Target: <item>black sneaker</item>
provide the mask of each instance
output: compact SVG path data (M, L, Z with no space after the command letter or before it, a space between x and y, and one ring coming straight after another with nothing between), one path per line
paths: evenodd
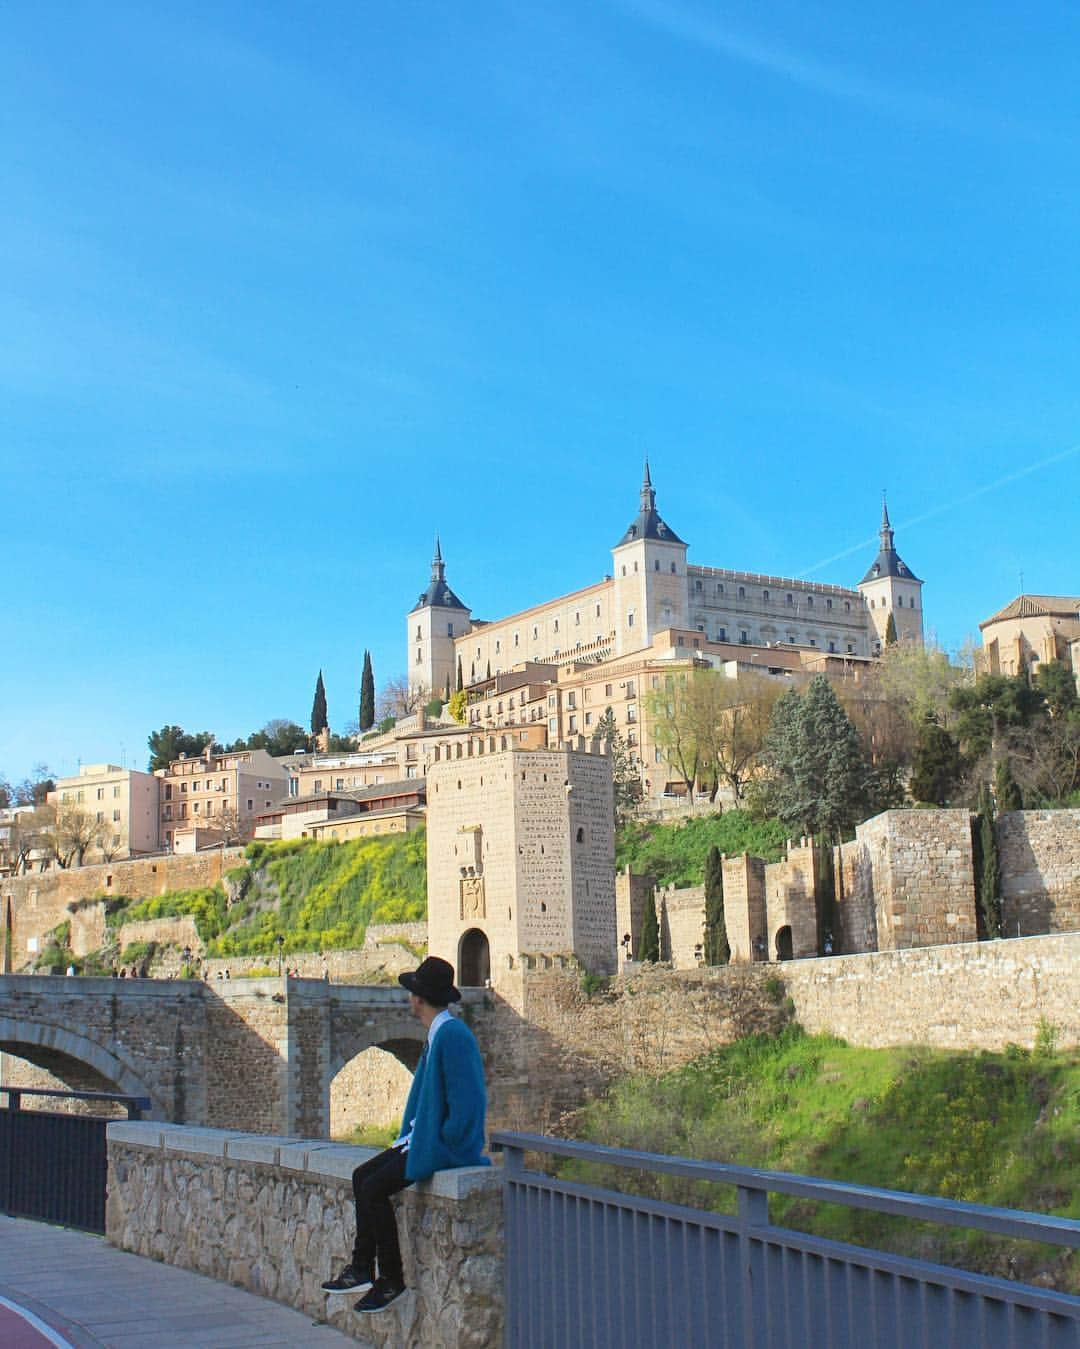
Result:
M371 1272L358 1273L353 1265L349 1262L336 1277L323 1282L321 1286L324 1291L338 1293L343 1292L362 1291L371 1287L373 1283L373 1276Z
M368 1292L355 1304L354 1311L361 1313L374 1313L384 1309L401 1296L406 1290L401 1283L395 1282L383 1277L379 1277Z

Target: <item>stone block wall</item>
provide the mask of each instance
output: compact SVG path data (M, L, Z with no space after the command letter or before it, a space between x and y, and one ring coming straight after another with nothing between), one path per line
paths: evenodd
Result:
M374 1153L365 1149L224 1131L121 1122L109 1126L106 1236L115 1246L250 1289L332 1324L361 1343L385 1349L482 1349L502 1342L502 1191L499 1171L491 1167L439 1172L429 1181L409 1188L396 1201L408 1293L378 1318L358 1316L352 1310L356 1294L327 1297L318 1286L349 1255L353 1232L352 1169Z
M830 1031L856 1044L874 1047L915 1042L950 1049L1004 1049L1010 1042L1031 1048L1043 1017L1057 1028L1061 1047L1080 1045L1080 933L949 945L791 962L774 971L795 1003L795 1017L809 1032Z
M68 905L95 896L122 895L148 898L171 890L213 886L226 871L244 861L243 848L216 848L189 857L162 855L64 870L57 868L24 876L0 878L0 914L9 900L12 921L11 944L11 968L18 972L34 960L33 943L40 951L45 933L73 917ZM103 911L99 919L87 916L79 921L85 924L103 922ZM87 944L80 953L96 948Z
M1080 810L1029 811L1003 813L997 820L996 831L1003 895L1003 916L1008 936L1080 930Z
M693 969L700 963L703 955L705 920L705 898L703 886L678 889L671 885L656 893L657 914L660 928L660 945L661 959L669 962L677 969Z
M646 903L652 902L655 883L653 876L634 873L628 867L616 874L615 881L616 924L619 970L623 969L627 962L635 959L640 946L643 917ZM625 944L623 938L627 935L631 936L629 944Z
M803 838L799 845L787 844L786 857L778 863L768 864L764 868L769 960L816 955L818 951L818 925L816 891L817 877L817 858L812 843ZM783 933L786 928L790 934L786 941Z
M765 862L761 859L744 854L733 858L723 857L722 864L724 891L725 923L733 964L745 964L767 959L767 919L765 895Z

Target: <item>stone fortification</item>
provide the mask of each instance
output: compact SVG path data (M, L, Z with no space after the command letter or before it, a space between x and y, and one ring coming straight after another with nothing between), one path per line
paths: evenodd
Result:
M1003 916L1007 935L1080 930L1080 810L1051 810L1002 813L997 822L996 831L1003 890Z
M768 957L772 960L813 956L819 952L817 889L820 864L813 844L804 837L798 845L788 842L784 859L777 863L765 865L764 872Z
M892 950L976 939L975 897L970 815L966 810L890 810L858 826L855 839L835 851L838 939L842 950Z
M1043 1017L1057 1029L1062 1047L1080 1045L1080 933L961 944L791 962L773 971L783 980L785 994L793 999L796 1019L809 1031L830 1031L857 1044L873 1047L917 1042L948 1049L1003 1049L1010 1043L1032 1048Z
M218 883L224 872L244 862L243 848L215 849L191 856L157 856L63 870L56 867L45 872L0 879L0 914L11 913L11 970L27 967L44 945L45 934L65 921L72 921L72 950L80 956L101 946L104 939L104 908L98 904L73 913L68 907L80 900L117 895L144 898L175 890L208 887Z
M743 854L737 857L723 857L722 865L726 930L733 964L746 964L767 959L767 922L765 877L766 865L762 859Z
M238 1285L301 1310L317 1321L326 1320L362 1343L386 1349L481 1349L502 1342L502 1197L500 1175L493 1167L442 1172L404 1192L396 1202L408 1293L378 1318L354 1314L355 1294L327 1298L318 1285L348 1257L353 1231L352 1169L372 1155L371 1150L222 1131L121 1122L109 1126L106 1238L120 1248Z
M616 926L618 941L618 961L620 970L635 959L640 947L645 904L653 902L655 881L652 876L634 873L628 867L616 874Z
M428 895L430 951L452 962L465 984L479 984L529 954L558 954L576 957L588 969L609 973L616 964L613 807L610 758L584 751L584 741L577 750L495 749L495 737L478 736L456 746L458 757L436 759L428 773Z
M691 969L699 965L703 957L705 934L705 898L703 886L680 889L670 886L658 891L655 899L660 935L660 951L662 960L671 962L675 969Z

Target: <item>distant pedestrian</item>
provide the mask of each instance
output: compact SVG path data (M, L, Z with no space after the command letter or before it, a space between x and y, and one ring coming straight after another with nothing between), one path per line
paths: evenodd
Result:
M68 964L66 971L66 977L74 977L76 973L76 969L74 964Z
M391 1196L438 1170L489 1164L483 1154L486 1095L481 1055L470 1028L446 1010L462 996L453 983L454 967L438 957L427 957L415 971L399 974L399 982L410 992L410 1012L427 1027L427 1039L412 1083L399 1136L391 1147L357 1168L353 1174L356 1228L352 1257L338 1276L326 1280L321 1287L328 1292L367 1291L354 1307L359 1313L381 1312L404 1293L403 1265Z

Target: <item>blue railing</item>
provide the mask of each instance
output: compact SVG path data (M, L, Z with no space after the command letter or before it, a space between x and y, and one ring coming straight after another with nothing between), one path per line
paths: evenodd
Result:
M119 1094L0 1086L0 1093L8 1097L8 1106L0 1110L0 1212L27 1217L104 1233L107 1171L106 1131L109 1119L101 1116L63 1114L21 1110L22 1096L123 1104L130 1119L139 1119L151 1106L150 1099Z
M507 1347L513 1349L572 1346L576 1349L651 1349L677 1345L753 1349L1057 1349L1080 1347L1080 1297L817 1237L770 1222L769 1195L783 1195L1074 1249L1080 1248L1080 1222L801 1176L502 1131L491 1142L505 1153ZM528 1152L732 1186L738 1198L734 1215L705 1211L557 1178L525 1167Z

